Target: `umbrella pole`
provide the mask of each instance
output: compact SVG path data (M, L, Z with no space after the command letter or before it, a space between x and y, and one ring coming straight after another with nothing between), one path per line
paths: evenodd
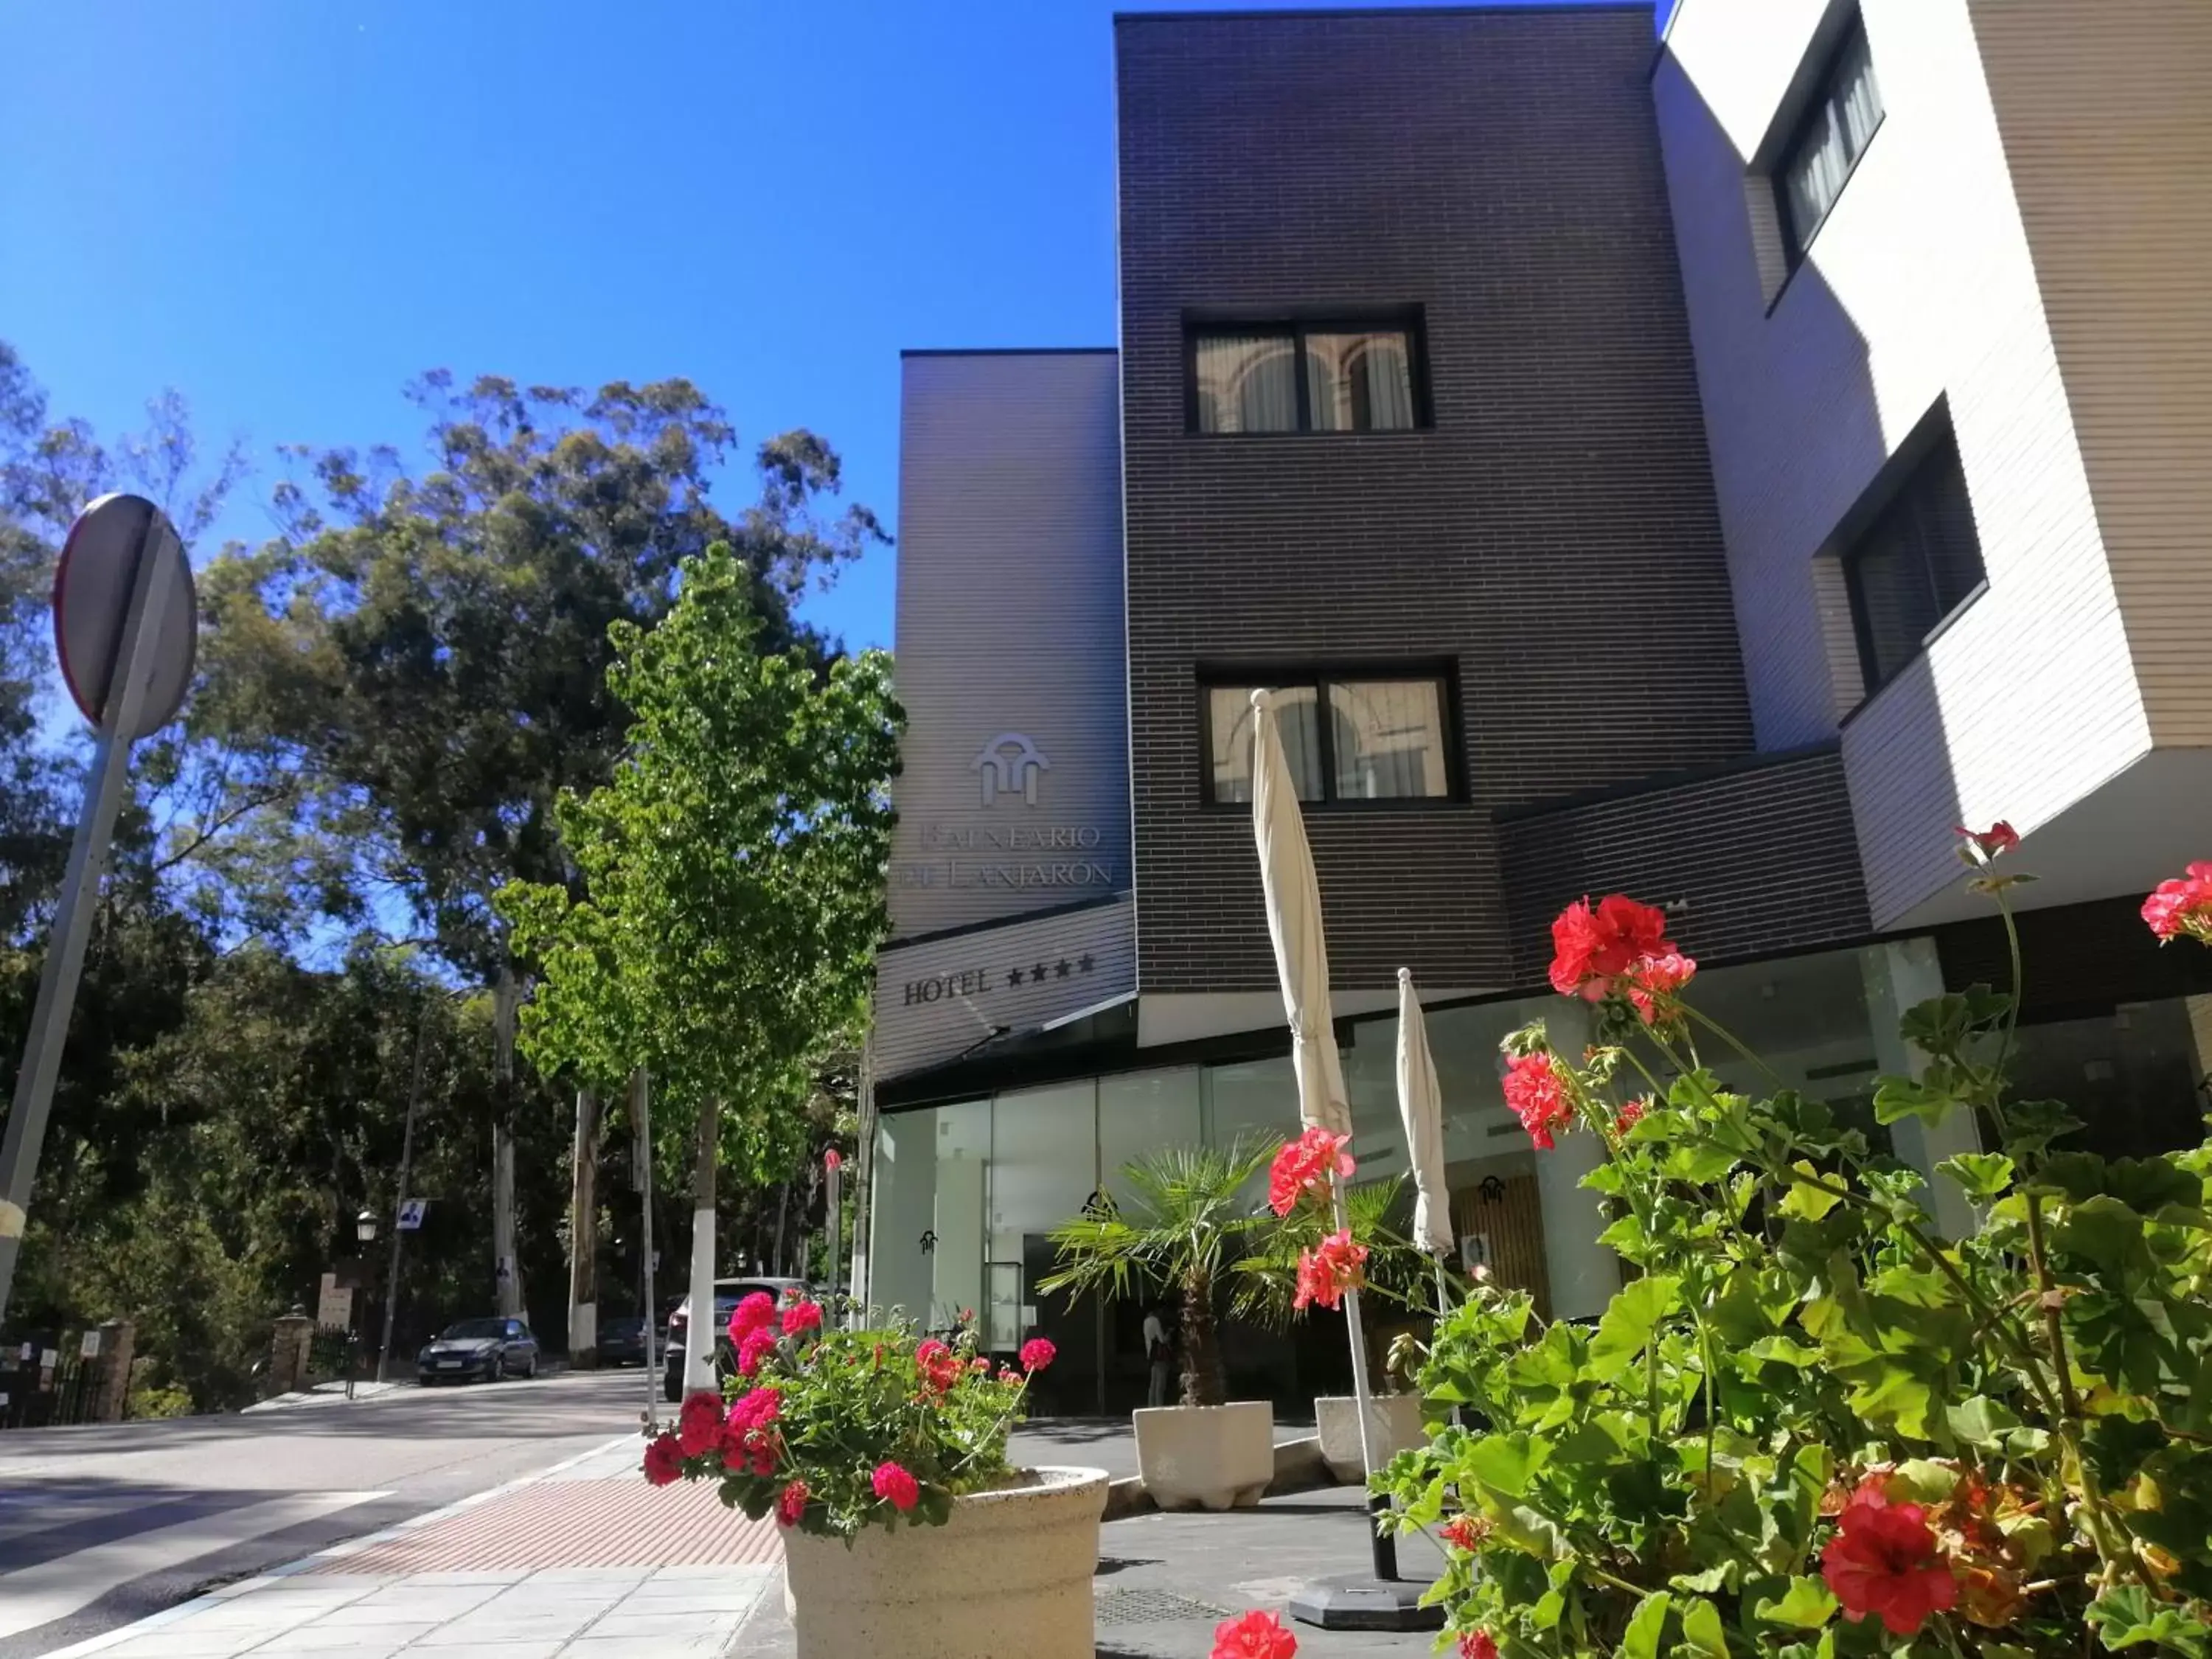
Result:
M1370 1409L1370 1392L1358 1291L1352 1287L1345 1292L1345 1304L1350 1341L1356 1418L1358 1421L1363 1473L1370 1483L1376 1470ZM1389 1583L1398 1578L1395 1537L1382 1528L1380 1518L1389 1510L1389 1496L1369 1492L1368 1501L1370 1517L1370 1549L1375 1577ZM1350 1224L1347 1204L1340 1181L1332 1182L1333 1211L1337 1231L1349 1234Z

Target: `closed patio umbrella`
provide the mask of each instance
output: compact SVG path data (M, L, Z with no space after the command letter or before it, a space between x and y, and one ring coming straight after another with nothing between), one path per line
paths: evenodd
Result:
M1348 1099L1332 1023L1328 962L1318 885L1295 788L1267 691L1254 690L1252 796L1255 831L1269 931L1291 1031L1302 1121L1338 1135L1352 1133ZM1375 1581L1334 1582L1291 1598L1291 1615L1327 1627L1432 1628L1429 1609L1419 1609L1404 1592L1416 1588L1396 1583L1395 1541L1377 1528L1370 1533ZM1364 1474L1375 1473L1366 1356L1358 1292L1350 1288L1344 1294ZM1341 1181L1332 1182L1334 1226L1347 1231L1350 1220Z
M1399 969L1400 1002L1396 1063L1397 1090L1410 1166L1415 1188L1413 1241L1416 1247L1437 1259L1437 1313L1445 1312L1444 1278L1441 1259L1453 1249L1444 1152L1441 1096L1421 1006L1409 969Z

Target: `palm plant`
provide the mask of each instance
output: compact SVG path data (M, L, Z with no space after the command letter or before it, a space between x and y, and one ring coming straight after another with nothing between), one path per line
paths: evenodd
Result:
M1253 1215L1251 1193L1280 1146L1273 1139L1253 1145L1241 1140L1226 1148L1171 1146L1126 1164L1121 1173L1130 1198L1126 1208L1107 1195L1049 1235L1058 1252L1058 1271L1038 1285L1041 1291L1124 1297L1149 1286L1162 1286L1180 1296L1182 1364L1181 1404L1188 1406L1221 1405L1226 1396L1216 1333L1216 1299L1223 1273L1241 1254L1246 1237L1274 1221L1266 1212Z
M1364 1295L1416 1315L1432 1313L1437 1296L1435 1260L1416 1248L1395 1224L1404 1183L1401 1176L1348 1185L1346 1194L1346 1218L1353 1240L1366 1248ZM1264 1231L1255 1245L1233 1265L1236 1288L1231 1310L1237 1317L1273 1329L1287 1329L1297 1316L1294 1299L1300 1253L1316 1247L1336 1225L1327 1205L1309 1200Z

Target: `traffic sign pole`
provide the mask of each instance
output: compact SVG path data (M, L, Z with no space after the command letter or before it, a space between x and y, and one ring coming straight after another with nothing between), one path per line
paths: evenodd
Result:
M87 779L84 805L72 842L0 1157L0 1321L4 1318L26 1226L37 1165L114 825L127 779L129 751L147 707L149 688L161 664L164 616L175 598L174 568L181 562L181 547L169 549L176 535L164 515L150 510L137 550L134 577L102 705L98 736Z
M420 1014L407 1112L404 1124L402 1158L388 1267L380 1349L375 1378L380 1383L387 1381L392 1344L401 1260L401 1244L405 1230L397 1212L408 1202L411 1176L412 1144L422 1090L427 1032L430 1006L429 994L426 990Z

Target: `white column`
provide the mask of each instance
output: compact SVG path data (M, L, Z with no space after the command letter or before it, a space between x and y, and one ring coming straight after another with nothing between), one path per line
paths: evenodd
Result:
M1904 1013L1918 1003L1942 994L1945 989L1936 941L1923 937L1871 945L1859 952L1879 1069L1882 1073L1918 1078L1925 1073L1929 1057L1903 1038L1899 1027ZM1929 1203L1939 1234L1955 1240L1971 1235L1980 1224L1970 1200L1954 1182L1936 1173L1936 1165L1951 1156L1980 1150L1978 1128L1971 1112L1953 1111L1940 1126L1906 1118L1890 1127L1896 1155L1918 1170L1929 1184Z
M1586 1127L1581 1127L1559 1138L1553 1149L1534 1153L1552 1317L1558 1320L1601 1315L1621 1285L1620 1264L1611 1250L1596 1242L1608 1224L1600 1195L1579 1186L1580 1179L1603 1161L1603 1148ZM1586 1006L1564 1000L1546 1014L1553 1050L1565 1056L1578 1056L1591 1039L1592 1023Z

